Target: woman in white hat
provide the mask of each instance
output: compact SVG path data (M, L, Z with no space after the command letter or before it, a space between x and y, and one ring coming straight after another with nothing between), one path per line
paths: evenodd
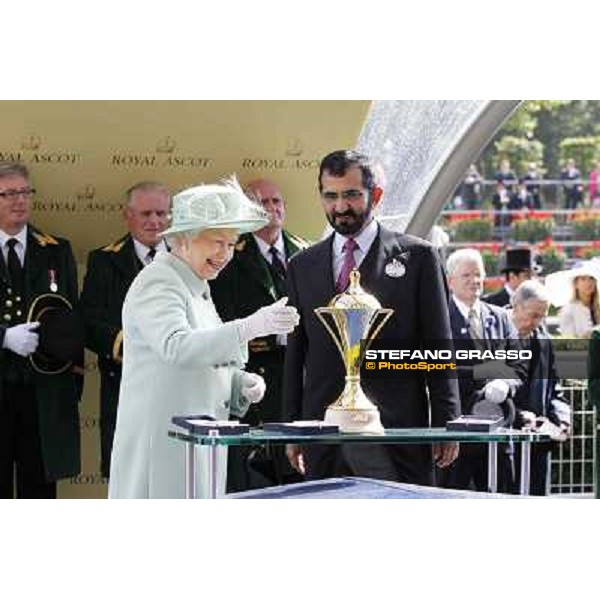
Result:
M561 306L558 317L561 335L567 338L589 338L593 328L600 323L600 301L598 291L598 283L600 279L600 268L592 261L587 261L572 269L551 274L546 277L546 285L552 303L557 306Z
M285 306L285 299L261 309L248 318L222 323L211 300L208 281L215 278L231 259L238 234L261 229L268 221L268 215L245 196L235 179L220 185L207 185L187 189L174 197L171 226L163 234L171 246L172 252L158 254L153 262L139 273L130 288L123 305L123 370L109 484L109 498L181 498L185 496L183 469L183 445L168 436L172 415L209 415L219 420L243 415L251 403L260 401L265 391L265 382L260 376L242 371L247 358L247 342L255 337L292 332L299 319L296 308ZM198 452L200 463L197 497L207 496L207 457L201 448ZM225 490L226 461L221 460L217 488L221 493Z

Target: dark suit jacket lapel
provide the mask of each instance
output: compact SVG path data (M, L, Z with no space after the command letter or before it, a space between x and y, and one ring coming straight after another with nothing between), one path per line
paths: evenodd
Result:
M284 246L286 254L286 261L288 260L298 252L304 248L295 243L293 239L289 236L285 230L282 233L283 236Z
M542 401L545 415L547 412L547 398L550 375L550 339L538 330L534 334L537 347L538 358L534 376L540 379L540 385L542 389Z
M132 281L136 276L142 267L136 254L133 239L131 235L127 235L123 246L118 251L111 254L111 258L116 267L125 275L128 280Z
M380 303L386 297L393 297L395 288L398 282L397 278L386 276L385 271L386 265L395 259L406 267L408 255L395 234L378 224L378 233L359 268L361 275L361 286L371 294L375 291Z
M0 280L2 284L7 286L8 288L9 281L6 263L4 257L1 247L0 249Z
M49 255L47 251L47 246L42 246L33 234L34 229L28 225L27 238L27 244L24 269L25 269L25 284L26 294L32 295L34 290L38 293L51 293L50 286L51 280L49 269L56 269L56 265L52 266L49 262ZM44 276L47 281L38 281Z
M460 339L471 340L471 338L468 329L468 321L465 319L454 301L453 297L451 297L449 303L449 310L452 334L455 339Z
M300 281L296 284L301 287L306 286L313 296L313 301L315 306L326 306L336 294L333 269L333 233L327 238L311 248L309 268L306 270L311 273L309 281Z
M244 245L242 250L238 251L237 259L240 265L253 280L257 281L274 300L277 300L277 295L274 283L267 263L261 253L257 243L252 234L247 234L243 236Z

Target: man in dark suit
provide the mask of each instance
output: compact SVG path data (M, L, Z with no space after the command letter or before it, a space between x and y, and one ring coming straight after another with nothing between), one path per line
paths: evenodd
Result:
M335 233L291 259L288 270L288 289L290 301L301 313L300 325L288 337L284 381L285 416L288 420L323 419L326 409L343 391L345 379L344 366L334 342L314 312L314 308L326 306L335 294L346 289L351 265L358 266L362 287L377 298L383 307L393 307L395 311L377 339L402 340L419 348L426 340L450 340L451 334L447 309L447 289L444 274L435 248L421 239L388 230L374 219L373 212L382 198L383 190L367 157L352 150L340 150L330 154L321 161L318 183L323 209ZM443 468L454 461L458 451L457 443L429 445L414 445L344 444L336 446L312 445L305 447L290 445L287 449L290 462L311 480L342 475L354 475L422 484L432 484L434 459ZM387 428L441 426L459 414L457 381L449 376L402 378L396 380L369 378L366 370L362 376L362 388L380 409L382 425Z
M565 209L577 209L579 204L583 203L583 190L584 188L581 179L581 173L576 167L575 161L572 159L568 159L564 169L560 175L560 179L565 182L563 186L565 201Z
M505 274L505 283L502 289L494 293L486 295L482 298L484 302L502 307L506 307L510 305L511 298L521 283L532 278L533 274L540 270L534 261L532 251L528 248L515 248L513 249L507 249L503 262L501 272Z
M245 188L247 195L256 199L270 215L270 221L265 227L254 233L242 235L237 243L233 259L210 285L213 301L222 319L228 321L249 316L257 310L287 295L286 288L286 274L288 260L299 251L309 246L305 240L283 229L285 216L285 203L283 195L275 183L265 178L249 182ZM286 336L271 336L253 339L249 344L249 360L246 367L247 371L260 374L265 380L267 387L262 402L251 406L242 421L255 427L266 422L279 422L282 418L282 402L281 395ZM266 448L230 447L228 455L228 467L227 488L230 493L295 481L299 479L291 469L281 447Z
M512 299L513 310L509 312L511 319L518 333L521 344L532 351L533 357L528 363L527 379L514 398L517 411L516 427L544 430L546 421L557 427L547 428L557 441L565 439L569 435L571 426L571 410L562 393L558 388L559 382L555 367L555 358L551 339L542 324L549 306L549 300L544 286L537 281L528 281L520 285ZM552 442L532 444L530 470L530 495L546 496L549 491L550 460L552 447ZM515 450L517 492L520 472L520 446Z
M0 304L2 308L2 320L0 326L0 498L14 498L13 477L16 469L16 498L56 498L56 480L77 475L80 470L80 431L78 405L82 388L81 369L77 374L70 365L62 372L50 374L35 369L30 358L38 350L38 322L26 323L32 302L42 294L59 294L74 306L77 301L77 286L76 265L69 241L42 233L29 224L30 201L35 193L26 167L18 163L0 163Z
M86 346L98 355L98 366L100 373L100 424L101 446L101 470L103 477L108 478L110 471L110 461L116 418L121 377L122 355L122 328L121 315L122 305L130 285L140 270L151 262L157 252L169 250L159 234L167 227L170 202L170 191L161 183L148 181L136 184L127 191L124 217L128 230L126 235L113 243L90 252L81 297L81 304L86 330Z
M485 273L483 259L477 250L466 248L455 251L447 260L448 279L452 294L449 307L452 332L456 348L462 350L485 350L508 349L512 345L516 346L516 333L509 321L507 312L503 309L484 303L480 299ZM524 368L519 364L508 360L506 365L498 366L479 360L458 361L461 414L477 414L476 404L482 401L488 404L501 406L503 412L508 408L506 402L513 398L522 384L521 379L524 375ZM487 491L487 446L482 444L463 444L459 458L444 478L444 486L449 487ZM498 489L505 492L511 491L514 482L511 447L501 446L499 454Z

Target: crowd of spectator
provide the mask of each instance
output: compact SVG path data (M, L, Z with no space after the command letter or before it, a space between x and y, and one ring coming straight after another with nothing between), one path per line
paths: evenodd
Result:
M558 187L557 203L552 208L573 210L587 206L600 209L600 160L587 178L583 177L574 159L568 158L557 178L548 177L546 171L535 162L530 162L525 173L517 174L507 159L501 160L498 168L492 177L487 178L482 175L475 164L470 165L461 183L456 190L447 209L460 210L479 210L490 207L499 212L505 211L534 210L550 208L549 204L544 196L544 188Z

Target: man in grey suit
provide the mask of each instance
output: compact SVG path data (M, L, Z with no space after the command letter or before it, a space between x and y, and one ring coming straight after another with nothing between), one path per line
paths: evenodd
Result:
M507 312L503 309L480 300L485 274L483 259L476 249L464 248L456 251L448 257L447 268L450 288L452 292L450 303L450 318L455 347L462 350L482 350L518 348L516 331L510 322ZM525 366L508 359L505 364L499 365L474 359L457 361L458 367L461 408L462 414L502 413L508 421L514 411L513 399L520 388L525 375ZM441 479L445 487L487 491L487 446L483 444L464 444L459 458ZM511 446L500 445L498 491L509 492L513 489L514 471Z
M542 323L550 306L547 292L543 285L536 281L527 281L520 285L512 298L512 309L509 313L510 319L518 333L521 345L532 351L532 358L527 364L527 379L515 396L516 418L515 426L524 429L537 429L549 432L554 441L564 441L570 433L572 419L570 406L561 391L555 365L555 356L551 339ZM531 468L530 495L543 496L549 494L550 478L550 461L553 442L543 442L531 445ZM520 446L515 452L516 489L519 489L520 463Z
M287 419L323 419L326 409L340 394L344 385L344 366L333 341L314 313L315 308L327 305L335 294L345 290L350 266L359 267L362 287L377 298L384 307L394 307L395 311L377 339L399 340L420 346L425 340L451 339L445 276L435 248L423 240L388 230L374 219L374 211L384 196L372 165L366 156L351 150L340 150L330 154L321 161L318 184L322 206L335 233L293 257L288 266L288 290L291 305L296 306L301 314L300 326L288 338L284 377L284 412ZM432 484L434 460L441 468L451 464L457 456L458 446L450 444L389 446L373 444L332 446L314 445L305 448L295 445L288 446L287 453L292 465L310 479L352 475L423 484ZM387 428L440 426L459 415L458 382L449 375L428 379L424 376L382 380L369 377L365 370L362 381L363 389L379 408L383 426Z

